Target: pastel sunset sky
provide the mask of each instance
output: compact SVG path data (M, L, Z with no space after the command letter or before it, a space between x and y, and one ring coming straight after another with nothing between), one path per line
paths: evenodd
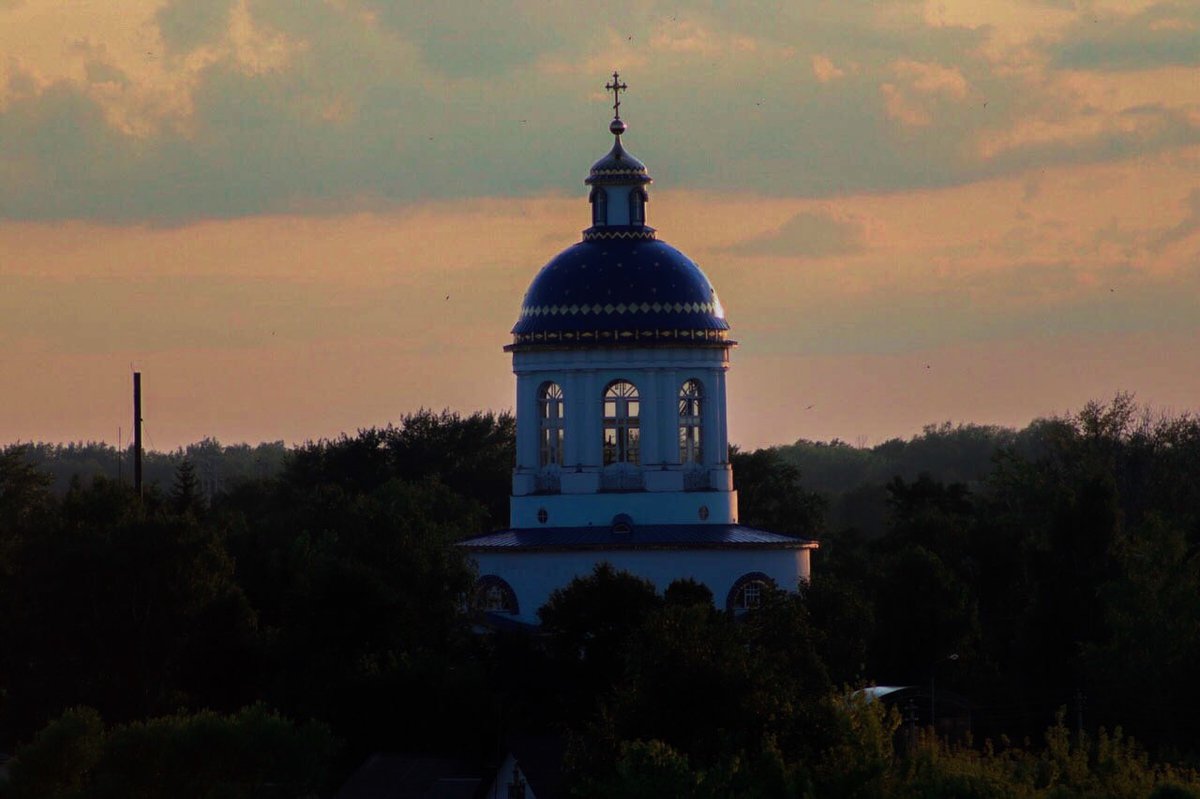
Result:
M164 450L211 435L226 443L319 438L391 421L418 408L511 409L514 384L504 346L529 280L591 221L582 178L611 143L605 82L616 68L627 82L625 142L654 175L647 222L701 265L716 287L739 342L729 382L732 440L750 448L806 438L872 443L945 420L1016 425L1132 390L1143 403L1180 412L1200 406L1200 3L1129 0L793 0L734 3L642 0L412 3L369 0L0 0L0 441L116 440L119 426L129 435L131 368L143 372L148 445Z

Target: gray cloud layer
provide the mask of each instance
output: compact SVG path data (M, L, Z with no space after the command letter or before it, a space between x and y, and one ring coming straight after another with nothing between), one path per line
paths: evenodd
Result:
M99 49L87 55L87 84L63 81L41 90L20 70L10 71L8 104L0 114L0 217L27 219L87 218L164 222L280 211L309 211L421 199L578 189L589 160L607 149L606 110L596 95L606 75L583 64L628 60L630 144L663 185L806 196L948 185L1052 163L1107 160L1200 140L1194 117L1154 103L1127 111L1145 123L1111 126L1081 137L1019 143L987 158L974 146L980 135L1005 130L1024 118L1054 118L1059 98L993 66L979 51L986 33L965 28L927 26L911 4L898 4L886 15L870 4L766 3L754 14L701 3L684 10L651 3L619 2L584 26L575 3L480 3L467 15L455 4L331 3L252 0L245 6L257 31L295 44L280 67L249 68L229 44L236 3L174 1L156 15L167 62L178 67L204 47L220 53L196 74L188 118L166 121L150 135L132 135L114 128L96 88L134 81ZM1194 9L1166 4L1094 31L1082 17L1063 42L1040 44L1054 63L1071 68L1121 69L1179 63L1186 51L1196 60ZM813 54L829 55L840 75L822 81L809 61Z
M785 258L808 257L814 258L856 253L863 249L863 232L861 224L854 221L842 221L820 213L800 212L789 219L776 231L740 242L725 251L737 255L779 257Z
M1166 2L1157 4L1129 17L1102 17L1096 12L1084 13L1069 33L1067 41L1055 50L1055 64L1064 68L1107 70L1137 70L1163 66L1191 66L1200 64L1200 5L1193 2Z

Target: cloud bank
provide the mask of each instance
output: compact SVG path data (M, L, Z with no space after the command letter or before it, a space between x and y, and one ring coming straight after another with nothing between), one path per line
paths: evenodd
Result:
M953 4L938 18L917 4L759 3L756 10L618 0L588 25L579 25L577 5L566 2L480 2L469 15L452 5L356 1L215 0L211 2L115 0L111 7L0 4L0 180L0 217L181 223L197 218L375 208L435 198L530 195L560 190L581 176L581 149L596 157L605 150L603 80L616 66L632 85L625 110L633 126L627 142L672 188L734 188L779 196L812 197L956 185L1058 163L1094 163L1154 153L1200 141L1200 14L1193 5L1167 2L1126 10L1093 5L1053 13L1054 23L1029 34L1018 11L1048 13L1036 3L1013 3L1013 19L980 21ZM1137 73L1175 68L1173 90L1135 85Z

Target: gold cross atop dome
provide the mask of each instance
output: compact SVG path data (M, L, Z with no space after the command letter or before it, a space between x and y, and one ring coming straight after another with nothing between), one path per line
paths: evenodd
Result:
M619 106L620 108L619 92L627 90L627 85L619 80L619 73L614 71L611 83L606 84L605 89L613 93L614 97L614 119L619 121L620 117Z

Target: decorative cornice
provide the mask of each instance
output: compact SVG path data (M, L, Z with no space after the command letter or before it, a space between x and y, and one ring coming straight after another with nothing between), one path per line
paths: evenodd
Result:
M479 535L457 542L457 546L476 551L574 551L582 549L676 549L685 550L705 548L754 549L818 549L820 544L816 541L733 524L667 524L633 525L628 532L617 533L610 526L516 528Z
M821 548L818 541L800 540L794 543L725 543L721 542L709 543L649 544L632 542L626 543L619 542L572 545L552 543L502 547L491 547L484 545L473 544L469 541L455 544L469 551L482 552L569 552L592 551L680 551L715 550L812 550Z
M583 241L616 240L656 240L655 229L648 227L637 229L630 229L610 230L600 227L594 227L583 231Z
M654 182L644 167L640 169L593 169L584 181L585 185L623 185L631 183L645 185Z
M512 346L531 345L576 345L659 343L695 343L731 346L737 343L729 339L729 331L717 329L653 329L560 331L538 331L530 333L514 333Z
M589 171L590 176L597 177L626 176L627 175L635 176L648 174L648 169L643 165L638 167L600 168L594 168Z

